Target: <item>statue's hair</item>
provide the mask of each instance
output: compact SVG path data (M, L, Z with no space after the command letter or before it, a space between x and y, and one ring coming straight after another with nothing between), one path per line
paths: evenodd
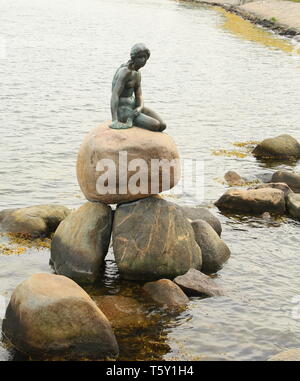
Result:
M132 48L130 54L131 58L128 62L123 64L117 69L115 74L113 78L112 85L112 91L114 87L117 79L118 70L119 71L122 67L126 67L130 64L132 64L137 54L141 53L139 52L145 52L147 55L149 60L150 54L150 50L142 43L136 43Z
M145 52L147 55L149 60L150 54L150 50L144 45L146 44L140 43L136 43L132 48L130 54L132 62L138 53L139 54L141 52Z

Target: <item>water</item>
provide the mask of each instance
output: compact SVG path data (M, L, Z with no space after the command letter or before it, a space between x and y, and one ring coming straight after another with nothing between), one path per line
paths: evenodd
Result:
M237 32L232 23L221 11L196 4L166 0L64 0L51 2L44 0L0 0L1 36L6 42L6 58L0 58L0 100L1 160L0 208L19 207L45 203L56 203L76 208L85 201L76 182L75 164L77 151L84 135L97 124L110 118L109 104L112 78L117 67L127 60L131 45L142 40L151 49L151 57L142 73L145 104L160 113L168 126L167 132L175 139L182 157L204 160L204 200L200 203L210 206L227 188L219 181L227 170L234 170L249 179L265 176L280 168L299 170L299 163L268 164L257 161L244 149L245 157L213 155L211 151L238 149L231 143L258 140L287 132L299 140L300 96L300 58L291 55L283 46L290 46L286 40L267 34L272 43L266 43L264 31L255 27L256 38L250 24L240 20L242 29ZM223 238L233 253L216 281L226 289L226 297L201 299L192 298L187 310L174 315L163 314L155 330L136 332L135 336L118 333L122 358L143 359L156 358L190 360L263 360L283 349L299 347L300 337L299 318L291 313L296 306L292 298L300 294L298 222L288 219L266 221L259 218L238 218L221 215L216 208L211 211L220 218L223 226ZM8 300L13 288L31 274L38 272L52 272L48 265L49 251L31 249L24 255L0 256L0 294ZM139 296L128 284L120 281L110 251L105 280L98 289L88 290L92 294L108 293ZM12 359L11 354L0 346L0 360ZM176 202L194 204L194 200L185 194ZM141 350L143 343L148 343L146 353Z

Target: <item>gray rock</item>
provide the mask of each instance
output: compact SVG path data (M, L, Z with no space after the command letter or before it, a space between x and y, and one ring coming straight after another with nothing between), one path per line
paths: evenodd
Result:
M143 288L143 289L147 294L149 296L157 303L162 305L173 306L181 306L186 305L189 301L188 297L184 293L179 286L178 287L175 283L168 279L162 279L157 281L153 282L146 283Z
M73 281L67 277L51 274L34 274L22 283L14 290L7 308L2 328L5 340L18 350L34 358L43 359L53 358L76 359L84 358L95 359L116 356L118 352L118 346L109 321L84 290Z
M278 171L273 174L271 181L274 183L285 183L289 186L292 191L296 193L300 193L300 174L286 171Z
M234 171L229 171L225 173L224 178L230 187L231 186L241 186L245 184L245 180L237 173Z
M196 241L201 249L202 255L202 267L201 271L206 274L210 274L215 273L221 269L230 256L230 251L228 247L220 238L217 234L206 221L201 220L197 220L192 222L192 226L195 233L195 237Z
M167 278L172 279L178 275L184 274L189 268L194 267L201 270L202 260L201 251L195 240L193 230L190 223L184 215L181 209L175 204L158 197L151 197L131 203L119 205L115 212L113 228L113 244L115 259L121 276L126 279L137 280L155 280L163 278Z
M215 204L219 209L234 213L245 214L258 215L263 213L268 212L281 215L285 213L285 201L284 192L278 189L266 188L260 189L230 189L220 197L220 198Z
M225 294L221 287L216 284L210 277L195 269L190 269L187 273L181 276L175 277L174 282L188 295L198 295L217 296L221 296Z
M108 250L111 235L112 223L112 211L110 207L101 203L93 203L87 202L78 209L69 215L60 225L53 237L51 245L51 262L57 274L68 276L79 283L90 283L94 282L99 274Z
M61 221L62 221L68 216L71 211L64 206L48 204L50 205L39 205L16 209L5 209L0 212L0 229L5 232L18 233L22 233L27 234L34 238L48 236L56 230Z
M287 201L286 199L288 213L293 217L299 220L300 220L300 194L292 193L290 193L287 197Z
M281 352L269 358L268 361L300 361L300 349L290 349Z
M210 224L212 228L216 231L219 236L221 236L222 228L221 224L217 217L214 216L207 208L199 207L181 206L182 210L184 214L188 219L192 221L196 220L201 219L205 221Z
M256 179L257 179L263 183L267 183L271 182L272 174L271 172L262 172L264 173L259 173L255 175Z
M283 159L291 159L300 157L300 145L296 139L286 134L284 134L277 137L273 138L266 139L262 142L256 146L252 153L254 156L262 158Z

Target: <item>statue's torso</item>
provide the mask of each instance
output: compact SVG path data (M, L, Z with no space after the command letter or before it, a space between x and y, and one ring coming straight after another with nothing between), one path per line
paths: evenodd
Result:
M140 81L140 74L134 70L130 70L125 66L121 66L117 71L114 78L113 83L113 88L115 84L119 79L119 75L121 74L121 70L125 70L128 71L125 81L124 87L119 97L118 110L118 120L126 124L127 118L133 118L133 111L136 107L135 93L135 88L139 85Z

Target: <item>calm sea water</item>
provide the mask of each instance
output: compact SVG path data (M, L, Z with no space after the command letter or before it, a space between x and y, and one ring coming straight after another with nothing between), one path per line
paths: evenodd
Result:
M299 126L300 114L300 59L280 49L249 39L245 23L245 37L224 26L227 17L217 10L196 4L166 0L57 0L0 0L0 13L2 54L0 60L0 129L1 133L0 168L0 208L19 207L45 203L56 203L75 208L85 202L77 184L75 168L77 151L84 136L91 128L110 117L110 101L111 81L116 68L127 61L131 45L142 40L151 49L151 57L142 72L145 104L159 112L168 125L167 132L175 139L182 157L204 161L204 193L201 202L190 196L188 191L174 201L181 203L211 205L227 188L219 181L227 170L235 170L250 180L265 176L280 168L299 170L299 163L270 165L256 161L249 153L244 157L212 154L214 150L247 150L235 147L232 143L251 141L288 133L300 140ZM163 359L244 360L263 360L283 349L300 347L300 324L293 301L300 294L299 223L288 218L278 221L255 218L237 218L224 216L212 208L223 224L223 237L233 254L216 281L226 289L226 297L201 299L192 298L187 310L176 315L164 316L156 331L135 333L144 342L156 339L158 357ZM14 287L31 274L38 272L50 272L48 251L30 250L22 256L0 256L0 294L8 301ZM90 290L90 294L107 293L129 295L131 286L120 282L110 251L105 280L98 290ZM148 358L134 344L134 338L122 340L121 351L127 359ZM11 353L0 346L0 360L12 359ZM284 40L270 36L276 42Z

